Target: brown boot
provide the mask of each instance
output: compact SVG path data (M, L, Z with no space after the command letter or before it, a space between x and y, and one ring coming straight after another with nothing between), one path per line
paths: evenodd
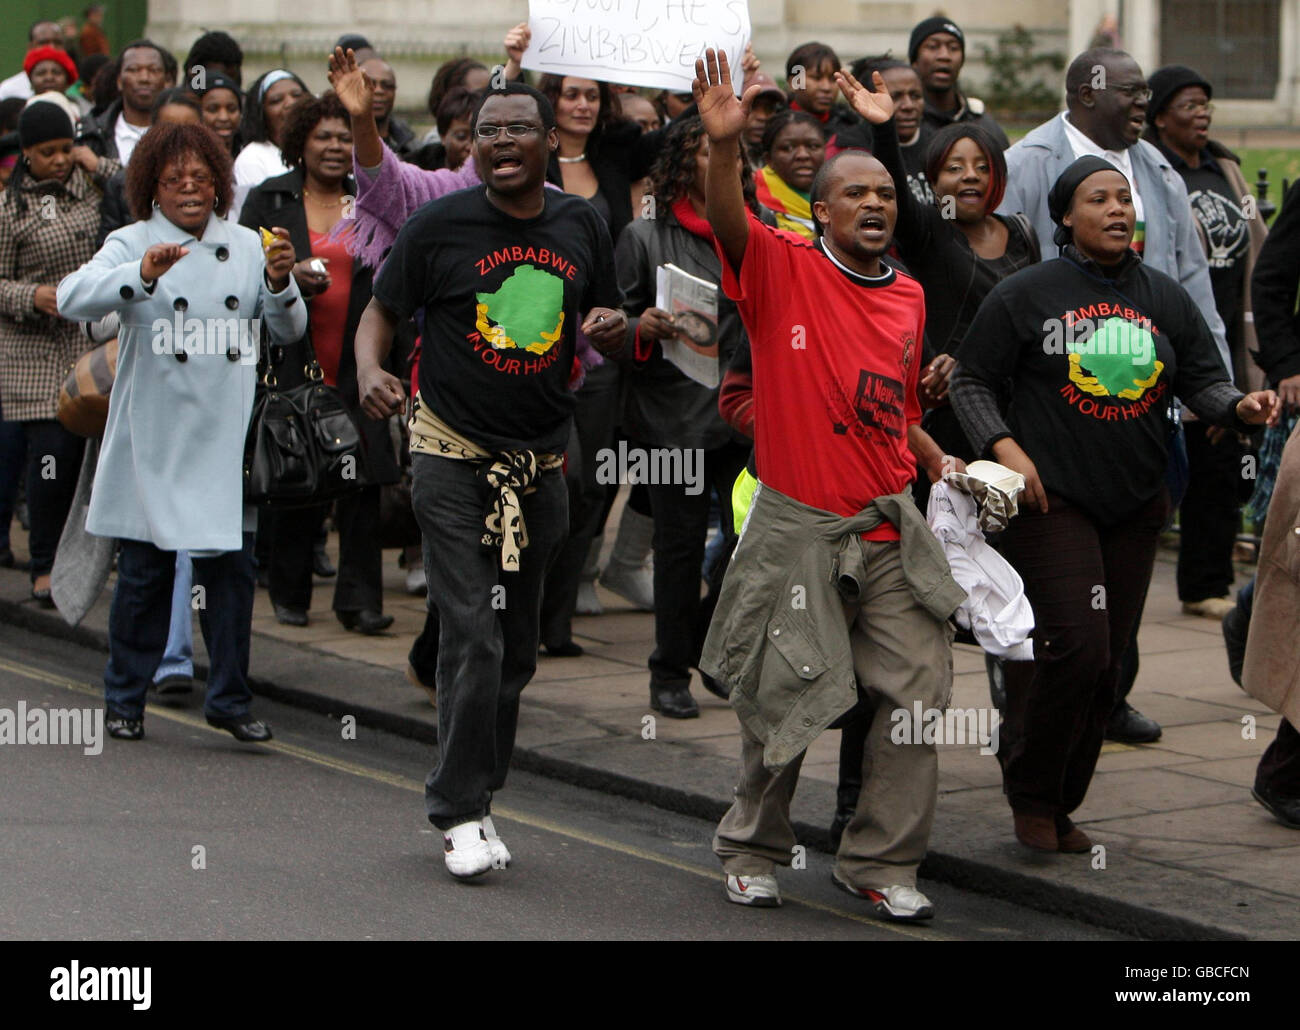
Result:
M1013 810L1016 839L1025 846L1037 851L1055 853L1060 849L1055 825L1052 817L1038 816Z
M1079 853L1091 851L1092 842L1086 833L1074 824L1067 816L1057 815L1055 822L1055 827L1058 838L1058 848L1061 853Z

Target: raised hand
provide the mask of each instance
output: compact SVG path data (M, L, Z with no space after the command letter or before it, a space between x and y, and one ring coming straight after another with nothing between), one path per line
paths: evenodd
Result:
M336 47L330 56L328 78L336 94L349 114L354 118L372 113L372 105L375 88L374 80L358 67L354 51L350 48L345 53L341 47Z
M509 59L519 63L531 40L531 32L528 22L524 21L511 28L506 35L504 41L504 48Z
M152 245L145 253L141 262L141 278L146 281L154 281L164 274L175 264L190 252L188 248L179 244L164 244Z
M835 79L841 91L856 113L872 124L883 124L893 116L895 107L894 102L885 85L882 75L878 72L873 72L872 79L873 92L861 84L851 73L843 70L835 73Z
M712 144L739 137L745 128L753 101L762 87L758 84L752 85L739 100L735 94L726 53L707 48L703 59L696 60L696 77L692 85L692 92L706 131Z

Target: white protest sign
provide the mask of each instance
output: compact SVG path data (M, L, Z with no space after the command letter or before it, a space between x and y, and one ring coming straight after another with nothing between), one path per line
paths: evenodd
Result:
M751 31L747 0L529 0L531 40L521 62L525 69L688 93L695 75L695 62L709 46L727 54L738 94L742 80L741 59Z

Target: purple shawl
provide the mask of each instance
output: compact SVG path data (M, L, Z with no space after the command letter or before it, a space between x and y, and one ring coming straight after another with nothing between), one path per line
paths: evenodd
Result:
M405 221L424 204L453 192L478 186L481 182L473 158L467 159L460 169L428 171L401 160L385 145L378 175L372 176L353 159L357 189L352 230L341 237L349 252L363 264L378 271ZM583 372L569 385L576 391L585 377L585 372L602 364L604 360L579 329L576 339L576 352ZM334 233L342 234L348 222L344 219Z

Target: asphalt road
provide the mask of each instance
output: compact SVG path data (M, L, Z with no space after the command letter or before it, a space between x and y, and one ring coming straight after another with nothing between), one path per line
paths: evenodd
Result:
M810 851L806 869L779 873L786 904L779 910L752 910L725 902L720 869L710 850L711 824L520 772L498 797L493 818L515 857L512 866L469 883L453 882L442 863L440 838L424 818L421 790L433 755L423 745L363 728L346 740L340 721L259 700L254 710L273 725L277 739L266 745L243 745L205 724L197 692L179 707L150 703L144 742L105 741L98 756L72 745L0 744L0 937L8 939L548 939L1121 940L1114 934L924 880L920 886L936 904L936 920L922 926L881 923L864 904L832 887L829 856ZM0 707L102 708L103 654L0 625Z

